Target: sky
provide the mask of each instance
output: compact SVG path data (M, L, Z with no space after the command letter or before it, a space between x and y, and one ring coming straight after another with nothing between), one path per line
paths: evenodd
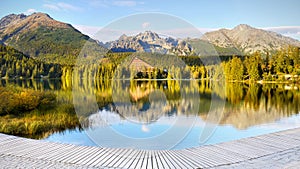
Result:
M47 13L54 19L71 24L84 33L89 35L94 33L101 28L123 17L134 14L153 12L168 14L181 18L204 32L211 30L222 28L232 28L239 24L247 24L259 28L275 31L284 35L292 37L300 40L300 0L209 0L134 0L38 0L40 1L32 0L21 1L19 0L1 0L0 13L1 18L11 13L20 14L18 13L30 14L34 12L42 12Z

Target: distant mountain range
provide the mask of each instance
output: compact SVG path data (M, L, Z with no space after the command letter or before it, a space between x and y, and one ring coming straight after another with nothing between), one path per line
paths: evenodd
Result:
M157 33L149 31L145 31L134 36L129 36L123 35L117 40L109 42L106 43L105 46L115 52L137 52L135 51L144 52L155 52L165 54L189 55L192 51L192 46L187 43L186 41L175 39L170 37L164 38L160 37Z
M119 39L104 44L91 39L74 28L72 25L57 21L53 19L48 15L43 13L35 13L28 16L21 14L17 15L15 14L7 15L0 20L0 43L15 47L18 50L29 56L34 57L51 54L60 55L78 55L84 44L89 41L96 45L101 45L114 52L134 52L138 51L149 52L156 52L165 54L188 55L200 54L196 51L202 51L202 55L213 53L212 50L216 49L216 52L221 55L240 55L252 53L256 51L260 51L264 53L277 50L289 45L300 47L300 42L294 39L272 32L254 28L243 24L236 27L231 30L227 29L219 29L221 30L206 33L201 37L193 39L176 39L169 37L160 37L157 33L149 31L143 32L133 36L122 35Z

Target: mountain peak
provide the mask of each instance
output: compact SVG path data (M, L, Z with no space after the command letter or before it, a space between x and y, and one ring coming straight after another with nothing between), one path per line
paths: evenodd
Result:
M34 13L33 13L27 17L41 18L48 19L54 20L52 19L54 18L51 18L48 14L40 12L36 12Z
M10 14L4 17L5 18L25 18L26 16L26 15L22 13L20 14L16 14L12 13L14 14Z
M244 24L240 24L232 29L226 31L220 30L206 33L202 39L207 41L217 46L235 48L239 50L244 53L253 53L257 51L260 51L264 53L271 51L278 50L289 45L296 46L300 46L300 42L294 39L283 36L274 32L271 32L260 29L254 28L248 25Z
M122 35L119 39L114 41L108 42L104 45L112 51L117 52L133 52L137 51L142 52L152 52L164 54L168 54L189 55L191 52L191 47L187 42L182 40L180 41L171 37L160 37L156 32L150 31L147 31L139 33L136 35L130 36Z
M46 27L51 29L56 28L74 28L70 25L62 22L57 21L52 18L47 14L39 12L38 12L27 16L23 14L11 14L4 17L0 20L0 35L7 35L6 37L13 35L17 33L25 33L28 31L34 30L41 27Z
M146 31L142 33L140 33L135 37L142 39L140 40L151 41L155 41L161 39L157 33L150 31Z
M1 17L0 24L0 28L1 28L6 26L12 22L22 20L26 18L27 16L23 14L10 14L6 16L2 18Z
M89 37L82 34L74 28L69 24L65 23L55 20L45 13L38 12L27 16L23 14L16 15L16 14L7 15L0 20L0 43L2 43L11 46L27 55L35 57L43 54L50 53L55 50L57 55L58 54L64 55L68 53L69 54L80 49L85 41L89 39ZM53 49L53 46L60 46L60 50Z
M36 12L38 13L34 13L26 17L25 21L33 27L40 26L52 27L59 28L70 28L70 25L62 22L57 21L52 18L47 14L46 13Z
M250 29L254 29L254 28L246 24L241 24L237 25L237 26L233 28L233 30L237 30L241 31Z

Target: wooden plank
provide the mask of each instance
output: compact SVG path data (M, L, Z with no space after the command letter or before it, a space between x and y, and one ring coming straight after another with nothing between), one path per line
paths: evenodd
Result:
M184 159L186 159L193 162L193 163L197 165L197 168L207 168L212 165L209 161L208 163L207 160L204 160L204 162L201 158L199 161L199 157L195 156L189 152L187 151L180 151L180 155L184 157L186 158Z
M116 151L117 153L118 149L114 148L104 148L106 149L102 149L107 153L102 154L102 156L96 160L93 164L95 166L100 167L104 167L102 164L106 162L106 160L107 160L113 156Z
M248 148L245 150L240 147L235 146L231 145L230 145L227 147L223 145L216 145L217 147L222 148L228 151L231 151L237 154L240 154L242 156L246 156L248 160L249 159L256 157L258 157L259 156L256 151L250 150Z
M118 156L120 157L113 159L115 160L111 161L111 165L115 166L113 167L121 168L120 166L123 162L126 163L128 162L130 158L134 158L133 156L136 152L136 150L134 149L127 149L123 152L125 153Z
M185 164L178 163L180 162L176 160L177 158L170 153L169 152L171 151L167 150L165 152L165 157L168 158L168 162L169 160L172 166L172 168L187 168Z
M212 159L212 157L206 154L208 153L204 148L199 151L198 148L196 152L195 148L192 148L190 149L183 150L184 152L190 156L193 156L198 161L203 164L207 165L208 167L215 166L217 164L217 160L221 160L217 158Z
M276 152L282 151L282 146L278 146L275 144L271 144L267 142L263 141L259 139L253 138L246 140L240 140L241 143L247 144L253 146L258 146L262 148L267 149L275 153Z
M132 168L139 168L137 169L141 168L143 160L144 160L146 152L146 150L142 150L142 151L139 157L135 158L131 166L129 167Z
M78 160L73 162L76 164L86 164L89 160L93 159L93 158L97 152L100 152L98 151L102 148L96 147L91 147L91 149L89 153L89 154L86 155L86 157L80 159L76 159Z
M67 146L69 147L65 147L68 145L62 146L60 145L55 145L54 149L50 152L47 153L47 156L45 156L45 159L53 161L58 160L60 162L66 158L67 158L74 153L76 153L76 152L81 150L82 148L83 150L83 147L73 146L69 145Z
M0 139L0 147L4 142L5 144L5 140L9 140L16 139L15 137L8 137L10 136L4 137L6 136L2 134L2 137Z
M11 145L18 144L20 142L24 142L24 140L23 139L11 138L12 139L7 139L2 141L0 147L1 149L0 150L2 151L6 148L11 148Z
M123 149L117 148L114 148L114 150L108 157L103 159L100 164L102 165L100 166L108 167L110 166L110 162L116 160L120 158L120 156L119 158L120 154L125 153L123 152L127 150Z
M141 167L139 168L143 169L147 169L148 161L149 158L151 158L149 154L149 150L146 150L145 153L145 155L142 161L141 162Z
M154 154L153 150L149 150L148 152L149 154L146 168L148 168L146 169L155 168L154 165L154 161L152 160L156 160L154 158Z
M201 153L201 157L203 158L204 156L206 160L207 159L214 165L212 166L217 166L217 165L229 163L231 162L227 157L222 155L223 154L215 153L210 147L212 146L206 146L199 150L200 149L196 148L192 149L191 151L198 155ZM212 156L213 158L213 159L211 158Z
M82 146L80 147L73 148L67 151L63 151L61 157L60 155L58 156L54 159L51 160L56 161L58 161L66 163L70 163L74 164L76 160L77 161L80 160L88 155L86 153L90 150L89 148L85 146Z
M256 139L264 141L264 142L269 144L273 144L282 145L280 146L287 148L285 149L296 147L294 146L300 143L298 141L296 142L291 139L290 140L282 138L283 137L277 137L269 135L264 135L266 136L260 136L256 138Z
M26 146L26 145L30 145L30 142L26 141L28 142L24 141L18 141L17 143L17 141L14 143L7 143L9 144L1 148L2 149L2 153L7 154L13 154L11 155L18 154L14 152L17 152L19 150L21 150L27 147Z
M110 167L110 166L112 167L115 162L113 161L116 161L120 159L120 157L121 159L123 155L126 154L127 150L128 149L123 149L117 148L117 150L113 155L113 156L105 161L102 165L105 166Z
M59 161L67 163L72 163L74 164L75 162L80 160L84 158L89 155L90 151L94 150L93 149L93 147L84 146L84 148L83 146L80 150L79 148L78 151L73 151L75 152L70 155L63 155L68 158L59 158L58 157ZM63 151L67 153L69 151Z
M32 151L26 153L26 156L32 158L41 158L41 156L42 152L44 156L48 150L49 151L52 150L48 147L51 146L52 149L54 147L50 145L53 145L55 143L41 142L40 144L41 148L40 146L36 151L32 150Z
M18 151L20 149L26 148L26 145L31 143L30 141L23 139L15 139L17 140L12 140L6 143L1 148L1 152L5 154L9 154L16 155L14 152L14 151Z
M192 158L187 157L182 154L180 150L173 150L169 152L178 158L176 159L181 162L183 165L184 163L186 167L189 168L203 168L204 166L198 163Z
M40 159L50 159L48 158L52 156L51 155L55 153L59 153L59 151L60 149L61 151L62 147L66 147L65 148L72 145L63 145L55 143L49 142L45 142L44 147L40 148L39 151L34 152L30 153L30 157ZM71 146L74 147L75 147L75 145Z
M61 161L63 162L75 164L82 164L78 162L80 161L84 162L97 151L97 147L87 146L85 148L77 153L76 153L69 157L71 158L67 158Z
M270 154L270 151L266 150L251 146L248 145L243 143L243 144L236 141L232 141L234 142L223 143L225 144L218 144L214 146L223 147L225 149L236 152L236 153L241 154L245 156L247 156L251 158L262 156L268 154Z
M299 139L289 138L291 137L286 137L286 135L282 136L279 136L275 134L271 134L270 136L275 139L281 140L282 141L286 143L296 144L300 144L300 140ZM296 136L295 134L294 136Z
M33 142L28 143L30 144L26 144L26 147L22 147L17 150L14 151L14 154L21 157L29 157L29 154L32 152L40 151L40 149L44 147L44 144L37 144Z
M199 161L200 160L195 159L193 155L192 157L191 154L187 154L183 152L180 150L172 150L174 151L170 151L174 154L180 159L181 159L182 163L185 163L186 164L188 168L206 168L210 166L210 165L204 163Z
M200 162L210 166L215 166L217 161L221 159L215 158L216 159L212 159L210 155L208 155L209 152L208 151L206 147L207 146L201 146L203 147L195 148L197 147L193 148L190 148L185 150L185 152L189 152L190 154L189 153L190 157L192 155Z
M209 147L211 150L211 151L219 154L223 156L228 159L231 163L233 163L237 162L242 161L248 158L248 157L241 154L238 154L232 151L227 150L220 147L218 147L214 145L210 145ZM200 149L199 151L201 151Z
M123 163L119 166L122 168L134 168L135 166L135 164L134 164L136 160L136 158L140 158L141 154L142 156L143 151L141 150L137 150L137 153L133 157L129 159L127 163Z
M99 151L95 153L95 156L85 163L88 167L89 166L94 167L97 160L98 160L103 156L105 155L103 154L106 154L108 150L108 148L100 148L102 149L98 150Z
M71 146L73 145L63 145L55 143L51 144L49 144L45 146L45 148L40 151L39 151L34 154L31 154L37 157L35 158L42 159L52 160L54 159L58 156L63 155L64 151L68 150L72 148L72 149L76 147L75 145Z
M300 135L298 135L294 133L282 135L282 134L275 133L273 134L281 137L283 137L281 136L288 138L294 139L295 140L300 141Z
M182 158L178 153L177 155L176 151L169 150L168 152L167 150L167 152L171 158L175 161L180 168L192 168L193 165L184 160L184 158Z
M157 154L157 151L159 150L151 150L151 162L152 168L163 168L159 166L161 166L161 164L160 160Z
M276 132L273 134L282 135L291 134L300 136L300 128L296 128L294 129L290 129L277 132Z
M163 162L160 156L160 152L161 151L158 150L154 151L154 155L156 160L156 164L158 168L167 168L165 167L164 167Z
M126 163L128 165L130 165L131 164L134 158L136 158L136 157L140 152L139 150L131 149L130 150L132 151L128 152L128 153L122 160L118 160L115 164L116 167L121 168L125 168Z
M174 168L174 167L166 156L165 154L166 154L165 150L159 152L159 156L164 168Z

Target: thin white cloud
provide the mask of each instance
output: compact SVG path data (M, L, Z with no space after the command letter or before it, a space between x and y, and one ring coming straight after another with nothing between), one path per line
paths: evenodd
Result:
M300 32L300 26L280 26L278 27L267 27L261 29L277 32L282 33L296 33Z
M281 26L277 27L270 27L260 28L262 29L275 32L283 35L289 37L299 40L300 40L300 26Z
M37 12L36 9L33 9L31 8L27 10L23 13L26 15L29 15L33 13Z
M87 4L91 7L96 8L94 7L98 8L96 7L102 7L106 8L109 7L110 1L108 0L83 0L83 2Z
M102 7L107 8L112 6L127 7L136 7L145 3L143 1L133 0L85 0L86 3L91 7Z
M110 29L104 28L100 26L99 27L95 26L81 25L73 25L74 27L84 34L85 34L91 37L100 41L105 42L112 41L118 39L121 35L125 34L129 36L135 35L139 33L145 31L143 30L148 29L151 27L151 23L147 22L145 22L141 24L141 29L139 30L124 30ZM195 38L200 38L204 33L216 30L218 30L214 28L188 28L182 29L162 30L150 30L160 34L159 35L163 37L164 37L183 38L188 38L186 37Z
M81 11L82 9L82 8L66 3L59 2L61 3L49 4L44 4L43 7L46 8L51 9L49 10L62 11Z
M82 9L80 8L70 4L64 3L57 3L57 6L64 10L76 11L80 11Z
M145 3L131 0L121 0L119 1L115 1L114 0L113 5L117 6L128 7L133 7L138 5L139 4L143 4Z
M143 30L144 29L149 28L151 24L148 22L144 22L142 25Z
M93 38L94 38L94 35L103 28L101 27L92 26L80 25L73 25L75 28L84 34L89 36Z
M130 36L137 34L144 31L146 29L150 29L148 28L152 25L148 22L143 22L140 30L125 30L127 31L122 30L102 29L102 27L89 26L83 25L74 25L75 29L76 28L83 33L91 37L100 41L105 42L115 40L117 39L123 34ZM160 36L170 36L174 38L188 38L186 37L195 38L200 38L204 33L208 32L215 31L222 28L188 28L184 29L162 30L157 31L155 30L151 30L158 33L160 33ZM283 26L281 27L271 27L259 28L261 29L275 32L280 34L284 36L290 37L295 39L300 40L300 26ZM96 33L99 31L99 34Z
M51 10L59 11L61 9L57 6L52 4L44 4L43 7Z
M113 5L118 6L124 6L129 7L136 6L136 2L134 1L115 1L114 0Z
M218 30L218 28L197 28L203 35L204 33Z

